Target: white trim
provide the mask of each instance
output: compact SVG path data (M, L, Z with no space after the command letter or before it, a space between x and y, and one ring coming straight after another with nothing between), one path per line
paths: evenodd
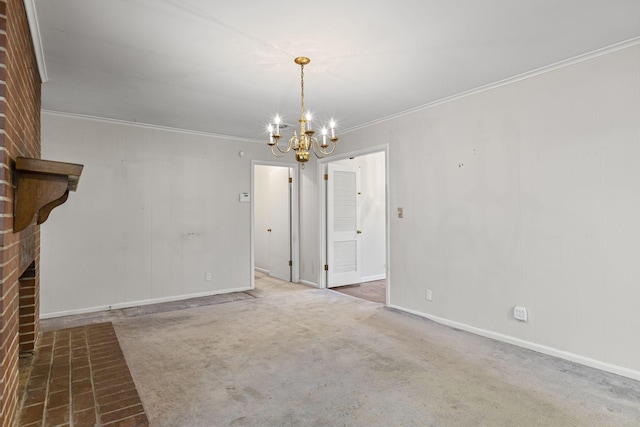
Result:
M36 59L42 84L48 81L48 74L46 68L44 53L38 20L36 10L35 0L24 0L24 4L29 25L32 41L34 48L34 52Z
M358 130L405 116L446 103L507 85L553 71L583 62L634 46L640 45L640 37L637 37L583 54L514 76L475 88L425 104L397 113L352 127L342 131L342 135Z
M56 116L81 119L86 120L130 126L162 131L166 131L184 134L217 138L254 143L264 143L264 141L253 139L227 135L177 128L158 125L124 120L100 117L88 115L51 110L41 109L41 113Z
M391 304L391 288L392 284L390 275L391 257L390 249L391 245L391 214L390 191L390 156L389 143L385 147L385 223L386 231L385 235L386 257L386 292L385 305Z
M300 196L301 180L300 165L297 163L290 167L292 180L291 195L291 239L292 261L293 265L291 274L292 282L297 283L300 279L300 235L301 237L300 228Z
M81 309L62 311L50 313L45 313L40 315L40 319L47 319L65 316L90 313L112 310L124 309L134 307L168 302L172 302L195 298L238 292L242 292L252 290L250 287L244 287L242 288L235 288L206 292L159 298L134 301L119 303L111 305L99 306Z
M321 288L321 286L316 283L305 280L300 280L298 283L312 287L317 288Z
M319 244L318 263L319 268L317 275L317 282L318 288L327 288L327 273L324 268L327 262L327 229L326 225L327 219L327 205L326 200L327 186L326 182L323 178L324 174L328 172L327 159L326 161L318 160L317 165L317 206L319 210L317 234Z
M506 335L478 328L465 324L431 315L417 311L394 305L388 305L388 307L394 309L416 315L433 321L445 325L478 335L521 347L580 364L640 381L640 371L637 371L586 357L539 344L523 340Z
M254 269L259 272L264 274L269 275L269 270L263 268L257 267L254 268Z

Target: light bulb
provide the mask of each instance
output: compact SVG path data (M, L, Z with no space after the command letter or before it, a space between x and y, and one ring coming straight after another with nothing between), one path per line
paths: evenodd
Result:
M306 115L306 130L310 130L311 128L311 121L312 117L310 112L307 112Z

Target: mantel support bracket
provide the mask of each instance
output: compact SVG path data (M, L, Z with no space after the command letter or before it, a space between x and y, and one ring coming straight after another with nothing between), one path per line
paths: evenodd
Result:
M29 226L35 217L38 225L45 222L54 208L62 204L67 200L69 192L76 190L83 165L26 158L16 158L16 170L18 174L18 184L15 199L14 232L18 232Z

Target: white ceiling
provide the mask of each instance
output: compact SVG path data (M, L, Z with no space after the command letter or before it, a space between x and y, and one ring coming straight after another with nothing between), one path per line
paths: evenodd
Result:
M309 56L312 62L305 69L305 104L322 120L334 115L343 132L438 100L640 36L640 0L378 0L272 1L158 0L33 0L41 36L48 81L43 84L42 109L123 120L264 141L266 123L278 112L289 123L296 123L300 109L300 69L292 60L297 56Z

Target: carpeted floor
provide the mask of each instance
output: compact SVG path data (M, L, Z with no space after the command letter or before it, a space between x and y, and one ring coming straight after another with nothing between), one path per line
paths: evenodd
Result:
M538 426L637 425L640 418L640 383L442 326L432 322L327 290L315 289L263 277L257 282L256 298L221 305L157 314L115 322L116 330L152 426Z
M640 426L640 382L624 378L454 329L366 301L324 289L316 289L260 276L250 297L218 304L112 319L122 349L151 426L577 426Z

